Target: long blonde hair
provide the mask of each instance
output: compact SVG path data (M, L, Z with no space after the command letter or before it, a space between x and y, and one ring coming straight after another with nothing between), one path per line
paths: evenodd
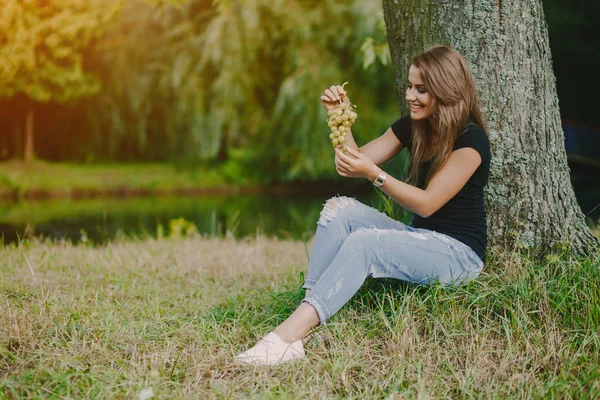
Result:
M452 48L442 45L435 45L425 52L414 57L411 64L420 69L422 79L427 91L432 95L433 112L426 120L412 120L413 134L410 157L409 181L416 186L421 179L419 169L426 155L433 145L434 138L439 138L439 148L431 160L431 165L423 187L427 186L432 178L442 167L448 159L452 151L455 140L464 129L468 122L473 122L487 132L486 126L480 108L480 103L475 84L475 80L466 60L459 52Z

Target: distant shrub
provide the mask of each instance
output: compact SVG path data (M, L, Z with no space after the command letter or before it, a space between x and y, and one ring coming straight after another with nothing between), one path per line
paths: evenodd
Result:
M169 238L189 237L198 236L199 232L196 226L193 222L188 221L183 218L179 218L175 219L171 219L169 223Z

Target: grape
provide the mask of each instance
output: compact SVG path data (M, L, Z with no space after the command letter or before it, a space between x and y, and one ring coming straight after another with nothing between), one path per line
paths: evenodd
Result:
M348 97L344 96L343 100L341 100L331 109L327 111L328 117L327 123L331 131L330 138L334 147L343 151L346 152L348 148L346 144L346 135L350 130L350 128L357 118L357 114L354 110L355 106L350 103ZM341 87L343 88L347 83L347 82Z

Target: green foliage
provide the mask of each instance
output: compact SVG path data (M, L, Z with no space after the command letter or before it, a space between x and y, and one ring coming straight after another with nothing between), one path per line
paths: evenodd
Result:
M359 112L355 135L362 141L380 135L392 121L395 107L392 71L379 62L364 62L372 54L385 63L386 41L381 6L357 1L306 2L302 1L219 1L195 0L176 7L150 7L138 2L130 2L125 8L120 21L98 45L96 55L106 88L89 105L88 110L96 128L98 143L112 159L168 159L181 163L206 162L236 163L237 167L227 166L224 171L243 170L249 178L288 180L335 176L324 111L319 101L320 92L332 84L350 80L348 89ZM236 149L244 149L244 156L236 158Z
M198 230L194 223L186 220L183 218L179 218L170 220L169 225L169 237L172 238L190 237L198 235Z
M352 132L361 144L381 134L397 116L392 74L381 5L373 2L349 1L183 0L91 1L65 0L42 4L12 0L0 12L0 42L11 42L0 50L9 62L0 67L1 93L9 99L0 105L0 118L7 117L10 128L0 134L1 158L19 155L19 140L10 138L22 127L23 114L3 110L19 110L18 93L34 96L35 100L50 103L36 108L36 126L45 128L45 139L36 143L36 154L55 160L170 161L182 168L201 163L223 173L226 180L236 183L285 181L336 178L324 110L319 101L321 92L332 84L349 81L348 90L360 114ZM75 100L94 93L98 94L75 105ZM56 105L69 100L69 106L61 108Z
M84 63L83 52L90 42L102 34L108 21L115 15L119 6L103 0L85 1L80 0L36 1L4 0L0 12L0 60L0 97L11 97L21 94L34 101L64 103L97 93L100 89L100 81L86 70Z
M375 207L381 212L398 221L407 221L410 212L387 196L382 190L376 188L375 191L377 197L377 201L375 203Z

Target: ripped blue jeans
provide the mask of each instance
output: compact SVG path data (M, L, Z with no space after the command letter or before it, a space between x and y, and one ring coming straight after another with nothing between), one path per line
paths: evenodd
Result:
M326 203L321 213L311 253L307 277L302 288L311 290L303 300L315 307L322 325L355 295L369 275L374 278L392 278L427 285L435 281L445 285L456 285L470 281L477 277L483 268L483 263L476 253L467 245L449 236L429 230L411 227L393 219L373 208L365 205L352 198L344 197L334 197Z

